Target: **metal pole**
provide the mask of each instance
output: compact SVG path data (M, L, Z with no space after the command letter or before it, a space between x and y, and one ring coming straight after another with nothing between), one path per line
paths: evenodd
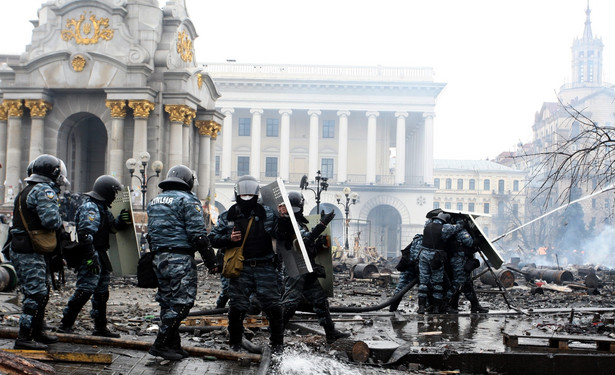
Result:
M345 211L345 216L346 220L345 224L345 247L348 252L349 250L349 202L349 198L350 197L346 196Z

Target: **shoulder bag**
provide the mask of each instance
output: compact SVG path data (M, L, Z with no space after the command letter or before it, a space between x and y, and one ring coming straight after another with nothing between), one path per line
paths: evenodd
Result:
M227 248L224 253L224 259L222 272L222 276L229 278L237 278L240 274L243 268L243 263L244 259L243 254L243 248L248 236L251 226L252 222L254 218L252 217L249 222L248 226L241 245L240 247Z
M27 222L24 217L22 210L22 194L20 194L19 210L22 221L25 228L30 238L33 250L37 253L42 254L47 254L52 252L56 249L57 245L57 239L55 230L45 229L34 230L30 231Z

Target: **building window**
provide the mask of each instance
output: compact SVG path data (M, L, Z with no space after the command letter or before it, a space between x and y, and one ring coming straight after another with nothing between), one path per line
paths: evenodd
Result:
M468 203L468 211L473 212L475 212L475 204L473 203Z
M240 136L250 136L251 134L251 119L249 118L240 118L238 119L239 123L238 134Z
M475 179L470 179L469 182L469 190L475 190L476 188L475 183Z
M463 179L458 179L457 182L457 190L463 190Z
M490 210L489 203L484 203L484 212L485 214L489 214L489 208Z
M485 179L484 182L484 190L486 191L490 190L490 181L489 179Z
M334 138L335 136L335 121L331 120L323 120L322 137L323 138Z
M221 156L217 155L215 157L215 176L220 176L220 157Z
M513 191L519 191L519 182L518 180L514 180L513 183Z
M238 157L237 166L237 174L238 176L249 175L250 172L249 167L250 161L250 157L248 156L240 156Z
M450 210L451 208L451 202L445 202L445 208L446 210Z
M446 187L445 185L446 190L451 190L452 188L452 179L448 178L447 178L445 182Z
M514 203L516 204L513 204L512 209L513 216L516 217L518 216L518 204Z
M275 118L269 118L267 119L266 128L266 136L269 137L278 137L279 135L279 119Z
M437 189L441 188L440 187L440 180L439 178L435 178L434 181L434 187Z
M498 179L498 192L501 194L503 194L505 190L505 184L504 180L500 179L499 181Z
M334 160L331 158L323 158L321 161L321 171L322 177L326 177L327 178L332 179L334 174L333 170L334 166Z
M440 203L438 202L433 202L433 209L437 209L440 208Z
M498 215L503 217L505 209L505 205L504 202L500 201L499 203L498 201Z
M278 175L278 158L276 157L266 157L265 160L265 176L268 177L277 177Z
M485 236L486 237L488 238L489 236L489 228L490 227L486 226L482 228Z
M459 202L457 204L457 210L459 211L463 211L463 203Z

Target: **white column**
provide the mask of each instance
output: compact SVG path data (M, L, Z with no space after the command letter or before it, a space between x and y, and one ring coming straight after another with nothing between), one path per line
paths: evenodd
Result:
M429 184L433 184L433 169L434 165L433 156L433 145L434 141L433 137L434 131L434 121L435 113L424 113L423 116L425 118L424 133L424 166L423 170L424 174L424 182Z
M36 100L25 100L25 107L30 108L31 125L29 155L29 161L33 160L40 155L44 153L44 120L48 111L52 108L51 104L41 99Z
M232 144L233 130L232 126L233 122L233 118L234 108L222 108L222 112L225 116L223 124L222 133L223 142L222 146L221 169L221 176L220 176L222 180L229 179L231 176L232 154Z
M406 123L405 121L408 115L408 112L396 112L395 115L397 119L396 140L396 169L395 182L397 185L401 185L405 183L405 176L406 146Z
M350 111L345 110L341 110L337 112L339 119L339 136L338 151L337 182L339 183L348 181L347 170L348 172L348 116L350 115Z
M184 120L185 107L181 105L165 105L165 111L169 113L170 129L167 170L182 163L182 157L183 153L182 148L182 131Z
M322 111L318 110L309 110L308 114L310 117L309 140L308 159L308 175L310 182L315 180L316 173L320 168L318 164L318 155L319 147L318 143L319 139L319 117Z
M218 133L222 128L217 122L211 134L210 147L210 180L209 178L210 183L208 191L209 193L211 207L215 207L215 200L216 192L215 185L216 187L215 180L215 166L216 146L216 142L218 135Z
M280 142L280 177L285 181L289 181L289 173L290 151L290 115L292 114L292 110L288 109L278 110L281 117Z
M21 100L4 100L3 105L7 106L8 114L7 143L6 171L5 190L5 198L4 202L11 205L20 189L19 183L21 172L20 164L21 160L21 131L23 111L23 104Z
M116 178L120 181L123 181L123 172L125 168L124 151L124 125L126 113L126 100L106 100L106 106L110 109L110 113L112 118L110 136L110 145L109 164L108 173Z
M182 129L182 164L186 166L190 167L191 163L190 162L190 152L191 148L190 139L191 124L187 123L189 124L184 123L184 125Z
M201 199L205 199L208 193L210 184L210 170L211 166L210 162L211 150L210 152L211 144L211 127L208 121L196 120L195 125L199 130L199 139L200 143L199 148L199 159L197 175L199 184L197 190L197 196Z
M251 109L250 112L252 114L251 141L250 171L250 175L260 181L261 175L261 120L261 116L263 113L263 109Z
M374 184L376 181L376 148L377 126L377 117L379 116L379 112L369 111L365 113L368 118L367 141L367 151L366 178L366 184Z

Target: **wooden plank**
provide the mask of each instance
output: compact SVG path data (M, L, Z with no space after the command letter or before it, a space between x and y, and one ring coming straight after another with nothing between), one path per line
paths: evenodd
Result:
M546 340L549 342L545 348L553 350L570 352L578 350L587 350L587 348L571 348L570 343L574 341L584 343L594 343L596 351L610 352L615 353L615 339L608 338L601 336L581 336L577 335L563 336L533 335L525 335L521 336L505 334L503 336L504 344L512 348L540 348L540 345L525 343L527 344L520 344L518 339L529 340Z
M228 326L228 318L225 316L192 316L185 319L184 325L191 327L210 326ZM247 316L244 320L244 327L253 328L261 327L265 327L269 325L268 321L265 317L261 316Z
M108 364L112 363L112 354L65 352L49 352L42 350L30 350L8 349L2 349L3 351L12 353L28 359L34 359L42 361L57 361L72 362L87 363Z

